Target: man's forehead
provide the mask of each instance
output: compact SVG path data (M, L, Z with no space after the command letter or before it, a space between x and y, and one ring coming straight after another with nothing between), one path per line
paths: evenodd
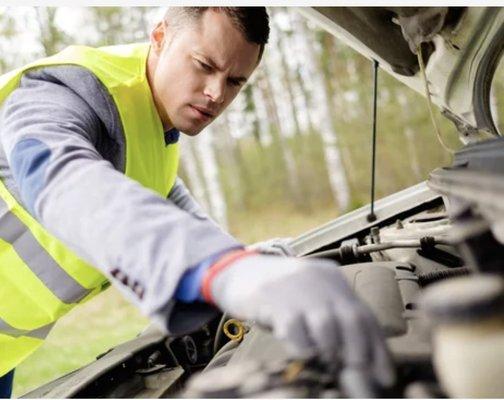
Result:
M182 43L193 55L197 55L220 70L230 69L233 76L248 78L259 62L260 45L249 42L232 20L225 12L207 8L201 15L187 18L187 22L180 27L180 22L174 25L167 21L167 27L172 30L174 37L178 36Z
M252 71L257 64L260 48L258 44L252 43L247 41L244 36L238 37L234 36L230 37L231 33L225 29L218 29L214 25L198 32L201 34L198 40L191 41L191 49L193 53L205 58L213 64L219 69L226 69L230 67L241 70L242 74L248 70Z

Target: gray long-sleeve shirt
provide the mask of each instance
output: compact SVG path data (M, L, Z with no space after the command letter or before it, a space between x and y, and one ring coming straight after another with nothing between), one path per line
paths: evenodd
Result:
M180 304L173 299L177 285L185 272L213 254L240 244L206 217L179 178L166 201L124 175L125 165L125 140L116 106L105 88L90 71L78 66L54 66L30 71L24 75L19 86L5 101L0 112L0 177L10 191L44 227L85 260L99 269L145 314L157 321L170 332L177 333L193 329L215 311L200 303ZM142 288L142 297L132 286L133 282Z

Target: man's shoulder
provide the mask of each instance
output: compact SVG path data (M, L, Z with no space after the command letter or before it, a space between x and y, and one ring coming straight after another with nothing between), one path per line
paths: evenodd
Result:
M33 113L40 113L44 114L41 121L47 120L48 115L52 121L62 121L62 126L72 126L77 129L76 133L84 136L95 145L99 153L119 170L124 171L124 156L125 142L121 122L116 106L107 90L93 73L82 66L72 65L55 65L42 67L28 71L23 75L19 88L13 91L5 103L6 109L4 114L12 114L16 109L27 111L22 113L24 120L17 123L32 123L38 119L33 117Z
M122 132L119 132L121 125L118 111L112 97L106 88L99 80L93 72L84 67L76 65L58 65L43 67L27 72L21 84L29 87L44 82L50 82L57 85L47 85L45 89L50 97L51 91L60 93L64 92L70 104L88 109L92 112L93 116L98 119L110 136L118 140L123 136ZM74 101L70 97L79 98ZM64 90L60 90L63 86Z

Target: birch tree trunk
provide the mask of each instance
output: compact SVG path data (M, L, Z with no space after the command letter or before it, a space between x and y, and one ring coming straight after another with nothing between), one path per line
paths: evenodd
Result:
M210 125L198 137L196 147L198 157L201 163L202 171L205 183L206 191L209 202L210 213L223 229L227 229L228 225L227 216L227 210L225 198L221 186L218 169L217 161L215 155L214 148L212 144L213 134L214 134L213 129Z
M250 178L247 171L247 167L243 158L238 142L231 134L231 125L227 111L216 120L213 124L215 125L215 130L220 130L222 141L222 153L229 168L227 172L229 174L230 192L231 206L243 208L244 204L244 198L247 194L248 183Z
M274 121L274 125L270 131L273 141L278 144L287 173L288 185L289 190L294 202L297 207L303 207L303 204L297 174L295 161L293 153L290 147L283 137L282 125L279 118L277 104L271 83L268 76L268 70L265 64L263 66L263 70L262 79L258 82L264 98L266 102L266 110L271 121Z
M259 137L260 142L262 147L267 146L272 143L271 130L273 126L274 128L276 122L272 118L267 109L266 101L263 95L263 92L260 87L261 83L260 79L261 75L258 74L257 78L253 84L252 91L252 96L255 107L256 119L258 122L259 129L261 133Z
M361 109L361 99L358 88L359 82L355 64L353 58L346 60L345 64L347 73L349 73L349 79L352 90L351 93L356 102L349 107L344 103L346 93L341 82L345 81L336 62L339 56L333 36L324 31L321 42L323 52L323 56L327 58L327 63L323 67L323 73L325 85L330 93L331 105L334 110L345 110L345 112L337 114L347 123L352 117L358 116L358 109ZM356 172L352 166L355 165L352 154L346 142L342 139L339 145L344 166L346 166L345 170L350 192L350 188L355 188L357 183ZM336 132L336 127L334 118L331 119Z
M261 134L260 125L257 117L256 108L253 95L253 85L248 85L243 91L243 96L245 97L246 107L246 111L252 120L252 133L256 142L261 149L263 146L261 139Z
M299 115L296 104L296 100L293 91L293 85L291 75L291 69L287 61L287 52L285 48L285 42L283 38L287 36L288 34L280 29L278 23L274 25L277 27L277 31L272 32L272 41L275 48L279 64L280 64L283 87L286 94L286 99L289 106L289 110L294 128L294 131L297 136L301 136L301 130L299 120ZM277 15L279 11L272 12L273 16ZM269 56L273 55L271 52Z
M193 138L187 138L182 134L180 139L181 145L180 153L181 157L181 162L188 179L188 185L192 194L198 202L204 209L206 212L210 213L210 208L208 199L206 195L204 181L200 173L200 168L198 168L198 162L195 153L195 144Z
M331 110L332 99L328 89L324 82L318 55L314 49L312 43L308 43L308 38L312 37L304 21L297 19L296 27L304 34L300 35L304 43L307 65L311 72L311 84L313 85L314 103L318 105L319 130L324 146L324 154L328 172L331 190L340 212L343 212L348 209L350 202L350 193L349 186L339 146L337 133L334 126L332 118L332 112L337 110ZM339 112L346 112L344 109Z

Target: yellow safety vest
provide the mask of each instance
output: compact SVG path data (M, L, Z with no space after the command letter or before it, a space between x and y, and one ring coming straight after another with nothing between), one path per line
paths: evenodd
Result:
M41 345L56 320L66 313L78 303L82 303L99 293L106 284L107 278L92 266L85 262L44 229L14 198L4 184L0 181L0 377L15 367ZM149 47L147 43L96 48L81 46L71 46L56 55L34 62L0 77L0 106L18 85L23 74L30 69L63 64L83 66L88 69L100 80L114 100L121 120L126 142L126 158L125 174L165 198L173 186L177 172L179 153L178 144L165 145L164 131L152 97L146 74L146 64Z

